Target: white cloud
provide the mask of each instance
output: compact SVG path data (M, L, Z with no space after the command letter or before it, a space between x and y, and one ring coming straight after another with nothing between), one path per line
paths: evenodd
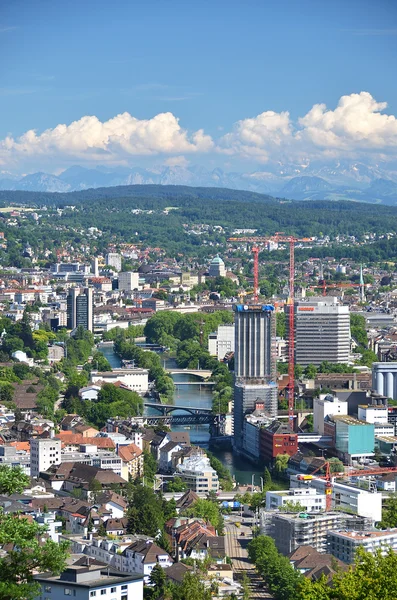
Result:
M242 120L236 123L231 133L225 135L220 141L220 150L228 154L235 154L267 162L270 158L277 159L303 160L307 157L356 156L366 153L383 154L394 154L397 149L397 120L395 116L381 113L387 108L387 102L377 102L368 91L341 97L335 110L327 109L325 104L315 104L306 115L298 120L296 126L292 123L288 112L275 113L269 110L255 117Z
M324 104L316 104L303 118L299 119L299 123L302 128L296 135L296 140L309 141L318 147L351 151L366 151L381 150L385 151L391 148L397 148L397 119L392 115L381 114L387 107L387 102L378 102L367 92L341 97L335 110L328 110Z
M22 161L37 163L41 159L51 157L51 159L68 158L75 160L121 163L131 156L146 156L162 154L171 154L207 152L213 148L213 140L200 129L189 136L187 131L181 128L179 120L170 112L159 114L150 119L138 119L127 113L120 114L102 123L96 116L85 116L69 125L61 124L40 134L33 130L28 131L18 138L8 137L0 142L0 160L4 163Z
M277 113L272 111L266 111L253 118L249 118L238 121L234 126L232 132L223 136L220 141L220 149L227 154L241 154L247 157L255 158L259 160L267 160L270 152L274 149L279 149L283 146L287 145L289 140L292 139L292 126L288 112Z
M130 164L139 157L158 157L172 165L186 165L184 155L218 153L239 159L244 158L256 164L277 161L302 163L310 159L345 158L358 158L369 155L372 160L397 158L397 120L395 116L384 114L388 103L376 101L368 91L342 96L334 110L323 104L315 104L304 116L293 122L288 112L265 111L256 116L243 119L235 123L230 132L220 135L217 143L201 129L191 133L182 128L177 117L170 112L160 113L149 119L138 119L127 113L120 114L102 123L96 116L85 116L69 125L60 124L41 133L31 130L18 137L9 136L0 141L0 164L13 170L56 169L74 162L96 165L101 163L120 164Z

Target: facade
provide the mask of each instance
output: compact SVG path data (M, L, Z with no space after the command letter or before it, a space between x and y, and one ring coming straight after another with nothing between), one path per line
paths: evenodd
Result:
M368 491L351 485L339 483L334 480L332 488L332 502L334 507L340 510L352 511L356 514L361 516L370 518L374 523L382 520L382 497L381 493ZM310 483L311 487L315 488L321 493L325 493L325 481L314 476ZM296 474L291 477L291 488L301 487L302 483L298 480Z
M115 369L110 372L91 372L91 382L95 384L96 382L115 383L120 382L133 391L143 394L148 391L148 369L135 368L133 369Z
M277 384L273 383L266 384L254 383L250 380L246 381L241 381L235 382L234 391L234 404L233 408L234 424L234 443L236 448L242 448L244 444L243 439L244 419L246 415L254 411L258 403L262 404L267 415L271 417L275 417L277 413L278 391Z
M218 360L223 360L226 354L230 352L234 352L235 348L235 328L234 324L230 325L220 325L216 332L209 334L208 339L208 350L211 356L216 356Z
M183 463L177 466L177 473L186 484L188 488L196 492L202 492L207 493L211 491L217 492L219 489L219 481L216 471L211 467L209 458L203 453L199 451L194 454L184 459Z
M276 339L275 332L276 318L273 305L236 305L235 310L235 374L236 380L256 379L267 383L276 381Z
M40 472L46 471L53 465L57 465L61 463L61 441L56 439L42 439L38 438L36 439L32 438L30 441L31 463L31 476L35 478L39 477Z
M390 548L397 553L397 528L386 530L378 530L367 532L343 531L330 531L328 535L329 551L337 558L349 564L353 562L357 548L362 547L366 552L373 553L380 549L382 555L386 555Z
M316 489L308 487L310 488L294 488L289 490L277 491L270 491L266 492L266 509L269 510L281 508L286 505L293 504L299 504L308 512L319 512L325 510L326 502L326 498L325 494L319 493Z
M313 427L314 431L324 435L324 419L329 415L348 415L348 402L339 400L337 397L330 394L320 394L319 398L314 398L313 403Z
M268 462L273 462L278 454L287 454L291 456L295 455L298 451L298 435L290 430L288 424L277 421L275 421L268 427L262 428L260 432L260 443L261 457Z
M306 301L296 301L295 306L295 362L305 368L309 363L318 366L324 361L335 363L348 363L350 354L350 321L349 308L339 304L335 297L323 297L319 298L311 298ZM285 308L288 316L289 305Z
M116 253L108 253L106 256L106 264L109 266L114 267L117 271L121 271L122 265L122 258L120 254Z
M364 530L368 525L368 519L362 518L342 512L325 512L320 514L312 513L285 513L287 514L278 513L267 515L265 514L261 515L261 532L272 537L274 540L278 551L285 555L287 555L301 546L311 546L321 553L326 553L328 550L327 532L332 530L345 529ZM266 523L270 518L270 525ZM262 527L265 523L267 527Z
M225 265L222 259L221 259L218 254L211 262L209 267L208 274L209 277L226 277L226 270Z
M349 416L335 416L331 418L335 423L335 447L342 460L347 463L353 458L358 458L373 455L374 451L375 437L375 428L373 423L368 423L361 421Z
M143 600L143 577L139 575L123 574L118 571L112 572L112 569L89 565L89 559L87 559L87 566L72 566L68 568L59 576L52 577L45 574L37 575L33 578L41 585L41 592L37 599L42 598L51 598L51 600L65 600L65 598L70 597L80 600L92 600L92 598L107 598L110 600L127 600L131 599L138 600Z
M135 272L119 272L118 277L118 284L119 290L129 292L138 289L139 283L139 273Z
M379 363L373 363L372 368L373 389L379 394L395 400L397 399L397 362L384 362Z
M245 416L254 411L258 402L262 404L264 413L271 418L277 417L278 397L278 388L276 382L276 338L275 331L276 321L274 307L270 305L236 305L235 310L235 376L233 413L234 421L234 448L241 451L244 447L243 428Z
M377 405L358 405L358 420L364 421L368 423L379 424L388 424L388 411L387 406L380 404L381 405L375 404Z
M67 298L67 328L72 330L79 326L83 326L87 331L93 331L93 292L92 288L80 288L74 287L69 290Z

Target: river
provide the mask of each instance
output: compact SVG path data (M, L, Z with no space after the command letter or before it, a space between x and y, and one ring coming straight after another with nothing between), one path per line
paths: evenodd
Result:
M174 404L177 406L192 406L203 408L211 408L212 404L212 393L209 387L202 387L195 385L186 385L178 386L178 382L198 382L200 379L192 375L180 374L176 374L172 376L176 386L174 397ZM255 477L255 482L258 486L263 470L252 464L250 462L229 450L211 449L214 455L224 464L239 483L251 483L253 474ZM190 435L191 442L198 445L208 448L209 438L210 438L208 425L198 426L191 425L189 428L181 426L171 428L180 431L188 430ZM104 344L99 347L100 350L108 360L112 368L121 368L121 363L120 358L114 353L113 345L109 344ZM172 368L177 366L175 360L165 354L160 355L163 361L163 366L167 368ZM160 414L154 409L147 409L147 414L151 414L155 415ZM179 413L175 410L175 414ZM182 410L179 414L183 414Z

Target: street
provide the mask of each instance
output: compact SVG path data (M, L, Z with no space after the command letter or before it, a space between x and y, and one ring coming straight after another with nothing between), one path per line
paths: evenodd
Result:
M249 542L252 538L252 531L250 526L244 526L242 517L232 516L225 523L225 543L226 553L232 560L233 567L237 581L240 580L245 571L249 579L250 594L250 598L254 600L264 598L271 599L272 597L262 585L263 581L256 572L255 567L249 560L248 556L247 547ZM240 522L240 527L236 527L236 522Z

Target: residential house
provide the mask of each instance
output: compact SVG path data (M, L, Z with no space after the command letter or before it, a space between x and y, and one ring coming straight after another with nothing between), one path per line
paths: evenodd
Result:
M142 450L133 443L125 446L118 446L117 453L122 462L121 476L127 481L131 478L133 480L143 475L143 464L144 456ZM110 438L102 438L106 440Z
M131 544L124 552L125 561L124 566L125 571L136 574L143 574L145 583L148 583L151 572L156 564L158 564L164 568L170 567L173 563L173 560L169 554L152 541L146 540L148 541L137 541Z

